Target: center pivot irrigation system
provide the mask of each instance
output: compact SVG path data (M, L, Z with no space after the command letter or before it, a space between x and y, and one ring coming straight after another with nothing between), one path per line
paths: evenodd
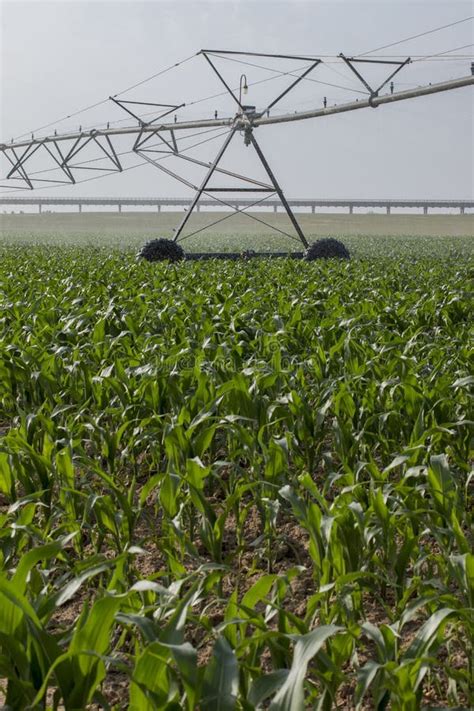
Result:
M194 191L194 197L174 233L173 240L158 240L161 247L149 250L150 258L172 258L185 255L177 243L229 218L232 214L241 213L298 242L308 253L308 242L255 135L255 129L267 126L311 119L368 108L374 109L382 105L474 85L474 75L406 90L394 92L393 78L412 61L410 56L400 61L338 55L338 60L350 70L364 88L362 99L331 106L324 101L324 106L301 112L275 114L274 109L283 98L289 96L301 82L314 79L309 76L324 61L318 57L202 49L199 53L237 106L235 115L227 118L213 118L189 121L178 121L177 114L186 105L117 99L118 94L108 98L137 122L129 126L96 128L74 132L36 137L0 144L0 151L12 165L6 177L10 184L1 186L32 190L39 183L76 184L78 170L121 172L128 169L122 166L121 157L125 153L133 153ZM218 58L239 61L245 58L251 67L257 58L305 62L305 67L285 72L276 72L282 77L290 77L289 85L262 108L242 103L242 95L247 89L247 76L241 75L239 90L232 88L215 65ZM267 180L262 181L222 168L221 161L237 133L242 135L245 146L253 147L266 173ZM188 155L190 150L222 135L213 136L181 149L179 132L193 131L190 137L224 128L225 140L210 163ZM203 195L213 198L219 207L231 208L232 212L204 227L186 234L185 228L200 199ZM262 218L246 210L263 204L265 200L277 194L296 233L288 233L266 222ZM170 156L206 169L202 181L197 185L164 165L162 161ZM388 73L385 79L374 88L361 73L369 65L385 65ZM264 194L243 209L222 198L224 193L241 193ZM31 158L39 152L48 155L54 165L53 169L30 172ZM211 178L216 174L244 183L229 187L211 184ZM125 135L134 138L132 149L121 153L114 142ZM100 151L100 158L80 161L80 155L92 146ZM61 180L35 177L50 170L61 171ZM139 114L150 108L152 118L146 118ZM106 161L107 167L89 165L98 161ZM390 84L390 93L380 94ZM302 256L303 252L292 252L293 256Z

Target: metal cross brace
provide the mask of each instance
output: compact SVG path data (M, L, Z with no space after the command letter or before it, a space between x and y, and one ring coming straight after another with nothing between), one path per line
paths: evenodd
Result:
M347 57L342 53L338 55L346 64L368 90L370 95L370 99L377 97L382 88L404 67L412 61L410 57L401 62L386 60L381 60ZM361 74L353 65L355 62L360 63L388 65L396 65L397 68L384 80L377 89L373 89Z
M194 209L203 193L224 192L276 192L278 195L299 238L305 247L308 247L308 243L290 207L278 182L253 134L251 126L246 129L246 136L249 142L254 148L271 182L271 186L260 183L258 188L209 188L208 184L214 172L222 172L252 182L258 182L239 175L219 168L219 164L238 128L234 126L230 131L213 162L209 164L207 173L199 186L195 186L162 166L155 164L159 168L196 190L194 197L186 213L177 228L174 237L174 241L178 241ZM198 162L194 158L192 162Z

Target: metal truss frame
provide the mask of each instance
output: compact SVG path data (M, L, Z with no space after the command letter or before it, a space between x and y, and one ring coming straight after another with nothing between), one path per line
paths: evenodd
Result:
M269 183L262 182L241 174L221 168L219 163L239 128L234 126L230 131L218 153L211 163L206 163L195 158L181 154L177 151L172 153L177 157L208 169L200 185L195 185L180 175L154 160L147 154L155 152L163 153L159 150L138 148L134 151L151 164L195 191L194 197L179 225L175 230L174 241L188 238L190 234L181 237L183 231L202 195L208 196L221 205L229 207L236 212L243 212L228 202L216 197L215 193L268 193L264 199L258 201L254 204L261 204L264 200L277 193L298 236L303 245L307 247L308 243L290 206L253 133L252 128L246 128L246 139L254 148L269 178ZM226 175L253 185L250 187L229 187L217 186L209 187L209 182L214 172ZM293 239L294 236L256 217L250 213L246 213L249 217L265 224L271 228Z
M241 112L245 112L244 107L209 57L210 56L218 57L220 55L228 55L251 56L303 61L311 61L310 66L298 77L265 108L256 114L255 117L262 116L272 108L323 61L319 58L288 55L231 51L202 49L200 52L205 58L221 82L237 104Z
M174 241L188 238L190 234L182 236L183 231L199 201L200 197L204 194L216 200L219 204L231 207L234 212L243 212L227 202L216 197L214 193L237 192L267 192L267 197L254 203L260 204L271 195L278 194L280 199L300 241L304 247L308 247L308 243L298 222L290 206L253 133L253 121L266 113L294 88L322 62L319 58L288 55L200 50L202 54L222 84L239 107L235 120L245 120L244 139L246 146L252 145L269 178L270 183L266 184L248 177L222 169L219 164L237 131L241 128L234 123L222 146L213 161L209 164L179 153L173 131L170 134L172 143L166 140L160 132L160 126L146 137L142 139L144 122L139 118L142 128L135 142L133 150L148 162L195 191L193 200L175 231ZM242 56L255 56L310 61L310 66L273 99L264 110L256 112L253 107L244 106L209 57L221 54L238 54ZM149 154L154 152L170 154L208 168L200 186L194 185L181 176L153 160ZM215 172L228 175L253 185L255 187L209 187L209 181ZM249 217L254 218L272 228L293 239L296 237L261 220L250 213L246 213ZM158 138L166 148L146 147L147 143L154 137Z
M160 119L185 106L185 102L179 105L139 101L119 100L112 96L108 98L137 120L141 126L151 125ZM130 105L155 106L156 107L167 108L168 110L161 113L150 121L145 121L132 111L125 106L125 104Z
M46 138L29 144L22 154L18 155L14 146L4 146L3 153L12 166L6 178L23 180L30 190L34 189L33 182L64 184L73 184L77 182L71 170L90 170L108 172L122 172L123 168L109 135L99 135L98 130L92 130L88 134L82 133L77 137L72 146L66 154L63 153L57 140ZM32 178L28 173L25 165L41 147L45 150L63 172L68 180L52 180L40 178ZM75 157L91 142L97 145L106 158L111 162L113 167L104 168L84 166L78 164L70 165L70 161ZM100 142L99 138L105 139L106 146ZM8 150L12 154L15 160L9 155ZM57 156L52 149L52 145L56 151Z
M367 89L370 96L369 101L370 101L377 97L379 93L398 72L411 62L411 58L407 57L404 61L378 60L374 59L347 57L342 53L337 56L339 56ZM385 65L393 65L397 67L376 89L370 86L368 82L356 68L353 63L359 63Z
M148 162L168 175L195 191L195 195L191 203L179 225L175 230L174 241L183 240L227 219L236 213L246 214L250 218L292 239L300 240L306 248L308 244L280 187L253 135L251 140L272 183L263 183L247 176L224 169L218 165L238 129L234 127L230 131L216 157L212 163L207 163L178 152L174 154L177 158L208 168L201 185L197 186L182 176L166 167L152 158L148 153L159 152L152 149L137 149L136 152ZM230 207L233 213L191 233L182 236L183 231L193 211L202 195L209 197L221 206ZM278 194L297 232L298 238L291 234L272 225L251 213L245 212L251 207L261 204L275 194ZM242 210L222 198L217 197L215 193L227 193L266 193L265 197L256 201ZM253 185L253 187L209 187L209 181L214 173L224 174Z
M197 54L202 54L206 62L237 106L236 114L231 118L176 121L167 123L162 120L187 104L178 104L125 100L110 97L111 101L136 120L138 124L115 128L106 128L58 134L37 138L14 140L9 144L0 143L0 153L5 155L10 164L7 179L17 183L0 187L34 189L36 183L73 184L78 182L74 173L78 170L121 172L123 168L113 140L119 136L134 136L132 152L138 154L146 161L193 190L195 194L189 208L175 231L174 240L185 239L207 228L203 227L184 236L184 230L202 195L210 196L220 205L229 207L234 211L211 224L217 224L237 213L241 213L307 246L307 241L263 152L254 135L254 129L261 126L298 121L367 108L473 85L474 75L393 93L380 95L381 90L412 60L395 61L338 55L369 93L368 98L323 108L315 107L305 111L270 115L270 111L322 62L319 58L309 56L203 49ZM215 64L215 60L228 56L255 57L303 61L310 64L297 76L289 71L292 81L263 109L244 105ZM220 162L237 132L242 132L245 146L253 146L269 180L265 182L222 168ZM221 127L228 133L213 162L206 162L185 154L198 145L221 135L212 137L181 150L174 132L191 130L214 129ZM245 210L262 203L271 195L279 196L297 236L289 234ZM172 156L207 169L200 185L195 185L184 177L161 164L161 160ZM37 152L47 153L62 174L63 180L32 177L41 171L29 172L30 161ZM357 67L358 64L393 65L393 70L381 84L374 89ZM217 195L237 192L265 194L242 210ZM213 175L226 175L246 184L238 187L210 186ZM81 162L78 158L87 146L92 145L99 149L101 157ZM148 122L139 116L139 107L156 107L155 116ZM89 166L95 161L108 161L108 167Z

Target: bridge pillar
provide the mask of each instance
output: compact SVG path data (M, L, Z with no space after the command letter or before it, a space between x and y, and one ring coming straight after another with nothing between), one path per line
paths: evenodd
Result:
M277 213L278 206L276 205L274 205L273 208L274 213Z
M353 205L350 205L349 208L349 214L352 215L353 213L354 208Z
M312 214L315 214L315 205L313 205L312 204L311 209Z
M39 203L38 208L39 214L43 213L42 212L42 205L40 204Z
M82 204L79 204L78 209L79 213L82 213Z
M386 214L389 215L391 214L391 209L389 205L387 205L386 208Z
M197 212L200 212L200 206L201 205L197 204L196 209Z
M460 206L460 214L463 214L461 215L465 214L465 210L464 206Z
M158 213L162 212L161 211L161 205L159 204L158 203L157 208Z
M428 206L424 206L423 209L423 213L424 215L428 215Z

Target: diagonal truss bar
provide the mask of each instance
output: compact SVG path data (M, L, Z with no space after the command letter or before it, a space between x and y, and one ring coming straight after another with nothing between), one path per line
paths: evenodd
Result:
M228 170L220 167L216 167L215 171L222 174L232 177L257 186L263 189L271 189L270 185L249 177ZM208 168L210 167L210 164L192 157L181 154L178 154L176 157L189 162Z
M205 58L226 89L232 97L239 107L242 112L244 111L242 105L235 95L234 93L220 73L211 61L205 51L202 51L202 53Z
M164 138L159 131L160 131L159 127L155 132L152 133L140 142L139 141L140 137L142 134L141 132L139 136L132 149L136 152L138 150L149 151L153 149L149 148L142 148L152 137L156 136L171 150L167 151L159 151L165 153L171 153L173 154L177 152L177 148ZM176 146L176 141L174 141L174 142Z
M33 189L33 185L26 172L14 148L11 148L11 151L15 157L16 161L16 165L11 158L5 150L5 155L9 161L14 167L14 172L18 173L20 177L19 179L23 179L28 185L29 189ZM5 179L11 179L11 171Z
M116 164L119 171L122 171L122 166L117 153L108 135L105 136L111 152L115 160L112 159Z
M76 182L73 175L68 166L64 164L64 157L56 141L53 145L54 145L60 157L60 162L45 142L43 146L47 151L60 168L65 174L69 179L69 180L73 185Z
M32 182L48 182L62 184L67 184L76 183L68 167L63 165L54 154L50 147L45 143L45 139L36 144L32 151L30 148L35 144L31 144L19 158L13 148L12 151L16 159L16 163L13 163L7 154L6 154L13 166L6 178L11 180L14 172L18 173L25 182L29 185L30 189L33 189ZM58 166L64 173L69 181L37 179L30 179L25 166L26 161L30 159L42 146L52 158ZM54 144L62 160L63 160L61 152L55 141Z
M92 130L89 136L81 134L75 142L65 157L62 155L55 141L56 148L62 157L61 169L68 171L72 177L71 168L78 169L100 170L108 172L122 172L123 168L113 145L108 134L104 134L111 153L102 145L98 139L102 135L96 130ZM79 154L90 142L94 142L111 162L115 167L114 169L110 168L91 168L75 164L71 166L68 165L69 161ZM85 139L81 146L80 142L84 137Z
M249 192L266 191L274 190L271 185L238 173L216 166L215 171L221 174L229 176L238 180L241 180L257 187L256 189L248 189ZM205 162L193 157L185 155L182 153L169 153L162 151L156 151L151 148L144 149L140 148L138 149L134 149L134 152L146 159L146 153L153 153L155 152L168 155L174 155L175 157L209 169L212 164L208 162ZM220 190L224 190L232 192L240 192L244 190L244 188L221 188ZM177 174L170 172L176 177L178 177ZM191 186L196 190L199 189L195 186ZM159 167L156 162L153 163ZM219 190L219 188L214 189Z
M122 109L142 124L143 124L143 122L141 118L133 112L127 108L120 102L111 96L110 95L109 99L119 106Z
M69 152L64 159L64 163L66 166L68 162L93 139L93 136L86 137L84 134L81 134L72 147ZM84 138L86 138L85 142L81 146L80 141ZM80 147L77 148L78 144Z
M30 144L19 158L14 150L15 149L11 149L17 161L13 166L7 176L8 180L15 172L19 172L19 169L22 168L26 175L26 171L24 169L24 163L40 148L42 144L40 143L34 146L34 144Z
M282 92L277 98L272 101L262 113L263 114L270 110L271 108L285 96L301 81L322 62L318 59L301 75Z
M178 147L177 142L175 136L175 134L173 130L171 130L170 133L174 149L175 152L178 153Z
M122 167L117 155L108 136L106 136L107 141L109 146L111 150L111 153L108 152L102 144L98 141L96 136L94 136L93 140L117 168L118 172L122 172Z
M199 187L188 181L181 176L162 165L145 154L140 152L137 153L148 162L156 167L168 175L174 178L180 182L193 190L198 191Z
M290 206L289 205L279 184L268 163L259 145L254 136L252 130L249 134L250 140L256 151L258 156L275 188L278 195L289 217L298 236L306 249L309 245Z
M142 137L144 133L144 128L143 125L133 145L132 150L135 151L146 143L150 140L156 135L162 140L163 140L159 132L161 126L156 128L153 132L148 134L142 141Z
M401 63L399 67L395 69L383 83L376 89L375 94L378 94L383 87L403 68L408 64L411 62L411 58L409 57L402 63Z
M174 237L174 241L177 241L191 214L199 200L202 193L205 189L217 166L228 147L238 128L233 127L226 138L216 157L209 167L208 171L196 193L190 206L188 211L181 221L177 229Z
M367 89L372 96L373 90L371 86L367 82L364 78L352 64L350 60L343 55L343 53L340 53L339 56L346 64L351 70L358 78L361 82Z

